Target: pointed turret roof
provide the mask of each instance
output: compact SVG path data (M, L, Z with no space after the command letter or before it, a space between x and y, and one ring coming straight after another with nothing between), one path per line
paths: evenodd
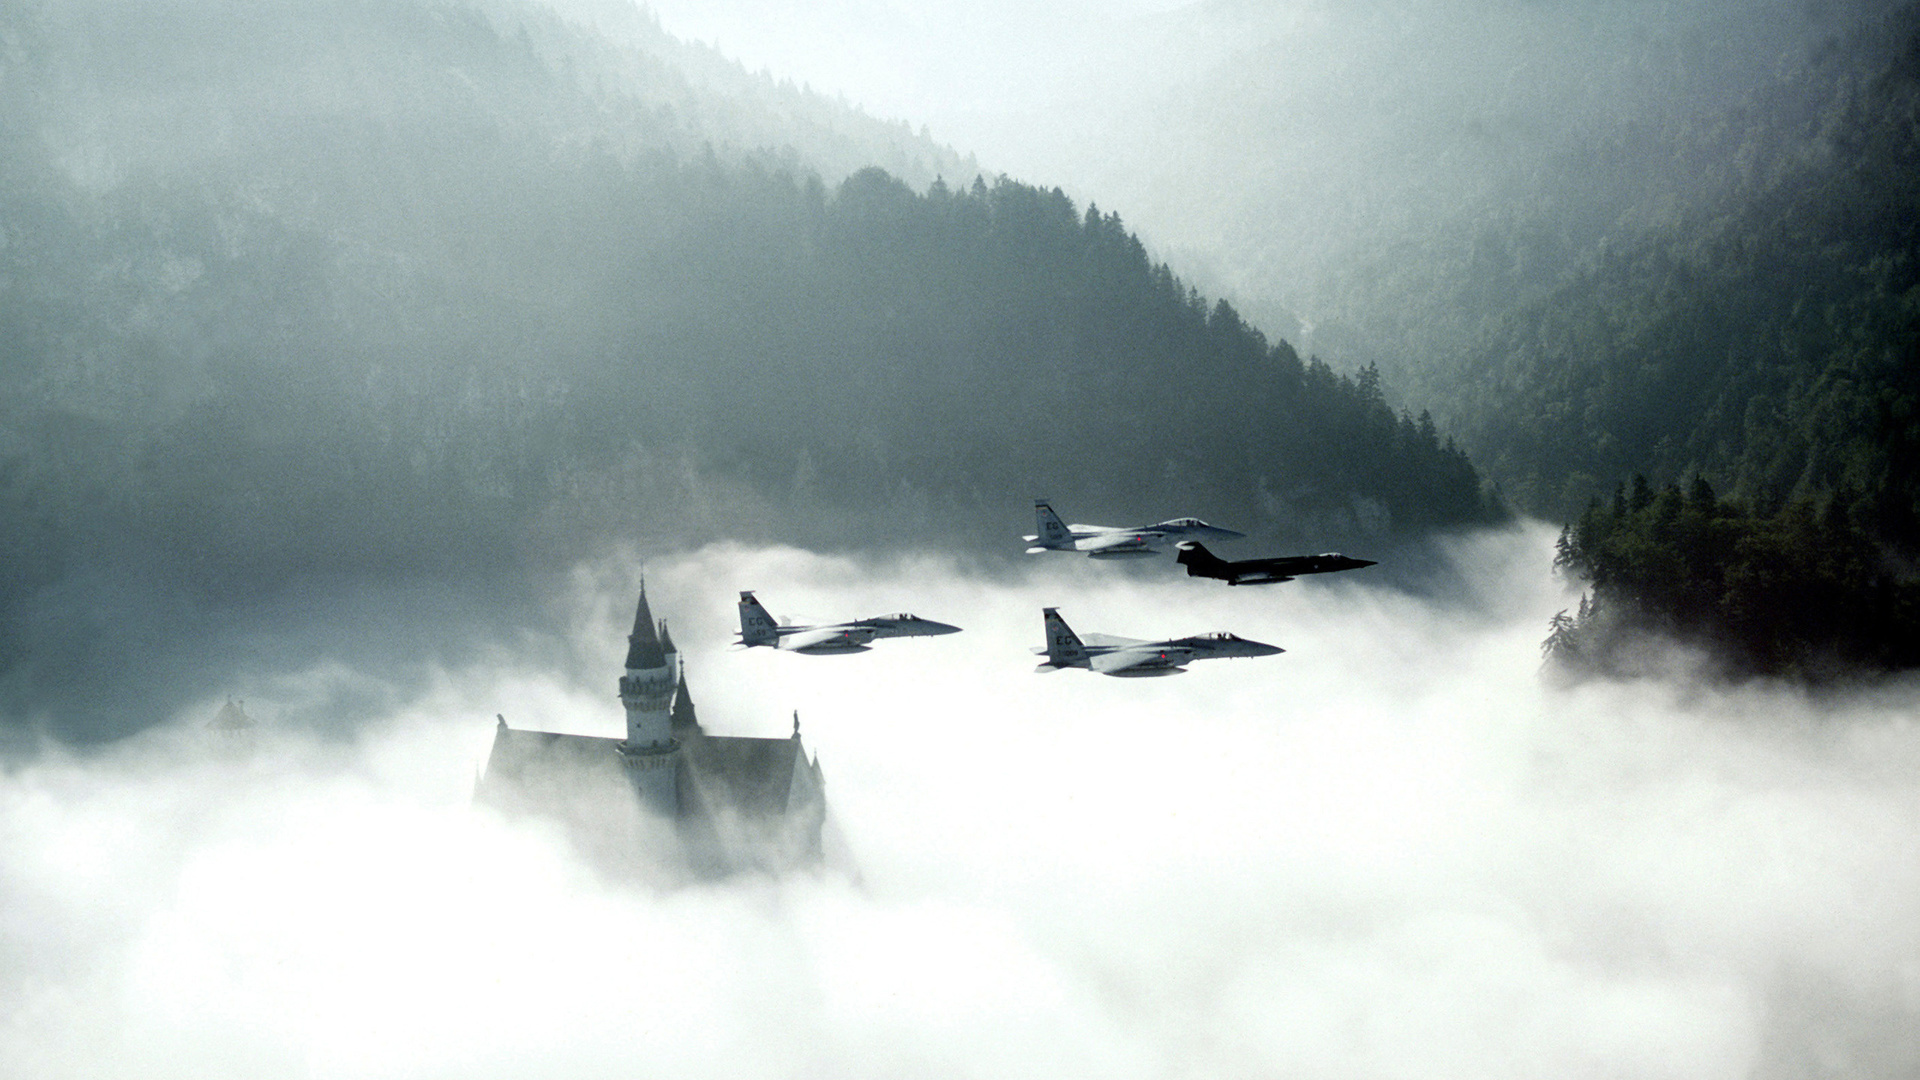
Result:
M665 656L655 629L655 622L650 611L643 582L638 602L633 631L629 636L629 650L624 666L629 670L648 670L662 668L666 665Z
M237 705L230 697L213 720L205 726L211 730L234 731L252 728L255 723L246 714L242 705Z
M677 651L670 634L667 623L664 619L659 622L658 628L659 638L663 652L668 653L673 653Z
M675 694L670 713L671 728L676 734L699 728L698 722L685 678L685 664L682 660Z

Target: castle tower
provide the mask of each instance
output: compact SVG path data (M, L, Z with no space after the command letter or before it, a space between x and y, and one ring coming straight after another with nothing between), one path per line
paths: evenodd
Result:
M244 703L237 704L230 697L214 719L204 726L211 734L215 745L223 752L243 757L254 749L255 722L244 712Z
M619 681L620 697L626 713L627 736L618 747L624 766L642 804L661 814L672 817L678 810L677 779L680 747L672 732L671 707L677 678L650 611L643 585L629 642L624 674Z

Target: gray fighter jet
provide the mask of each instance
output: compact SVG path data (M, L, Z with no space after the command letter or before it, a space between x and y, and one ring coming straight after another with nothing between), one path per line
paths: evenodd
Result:
M1179 541L1200 539L1219 541L1241 538L1243 533L1213 526L1197 518L1178 518L1135 528L1126 528L1064 523L1046 499L1035 499L1037 535L1024 536L1029 554L1051 551L1081 551L1094 558L1114 558L1148 556L1169 550Z
M1243 560L1224 560L1214 555L1198 541L1182 541L1177 544L1176 561L1186 566L1189 576L1215 578L1227 581L1230 585L1278 583L1293 580L1297 576L1350 570L1376 565L1375 561L1352 558L1336 553Z
M1197 659L1271 656L1285 651L1281 648L1220 632L1163 641L1147 641L1097 634L1077 635L1054 608L1042 609L1048 645L1032 652L1048 657L1035 671L1050 672L1073 666L1113 676L1140 677L1180 674L1186 664Z
M958 627L901 613L840 623L801 626L777 624L751 591L741 591L738 604L741 632L739 646L764 646L810 654L835 654L867 651L869 642L877 638L942 635L958 632Z

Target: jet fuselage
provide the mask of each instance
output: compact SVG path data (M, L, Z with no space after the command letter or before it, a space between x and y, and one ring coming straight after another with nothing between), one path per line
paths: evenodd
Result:
M1044 608L1042 617L1048 644L1033 651L1047 658L1035 670L1045 672L1076 666L1115 677L1151 677L1181 673L1187 663L1198 659L1271 656L1285 651L1279 647L1220 632L1159 641L1147 641L1097 634L1079 635L1072 630L1054 608Z
M1024 536L1029 554L1050 551L1076 551L1098 559L1146 557L1170 550L1178 543L1188 540L1222 541L1240 538L1245 534L1212 525L1193 517L1175 518L1149 525L1129 528L1063 523L1046 500L1035 500L1037 534Z
M739 644L747 647L762 646L813 655L847 654L868 651L870 642L880 638L942 635L958 632L960 628L904 612L840 623L809 625L784 625L776 623L750 591L741 591L739 603L741 633Z
M1187 567L1188 575L1226 580L1230 585L1280 583L1305 575L1336 572L1376 565L1375 561L1352 558L1338 553L1228 561L1215 556L1200 543L1191 540L1178 542L1176 560Z

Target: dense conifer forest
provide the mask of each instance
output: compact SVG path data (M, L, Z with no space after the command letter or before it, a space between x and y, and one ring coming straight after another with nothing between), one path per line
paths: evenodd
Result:
M1573 674L1639 673L1662 666L1645 652L1648 635L1707 648L1713 670L1722 675L1783 675L1813 682L1920 665L1920 583L1893 567L1839 500L1797 501L1768 516L1718 497L1707 480L1695 477L1685 493L1674 483L1655 491L1643 475L1604 502L1596 502L1561 536L1556 562L1592 584L1576 612L1555 616L1544 648L1557 669Z
M1715 196L1677 211L1627 244L1599 247L1570 282L1493 325L1463 373L1455 415L1465 443L1519 508L1576 522L1565 566L1593 583L1595 612L1556 625L1556 654L1570 656L1569 641L1604 638L1617 644L1636 626L1716 644L1733 670L1807 674L1914 664L1910 582L1920 544L1920 183L1920 17L1909 4L1865 37L1836 46L1768 94L1702 130L1661 135L1662 151L1675 163L1697 162ZM1638 473L1664 493L1580 510L1582 502ZM1727 500L1680 497L1676 485L1693 483L1726 493Z
M1567 515L1637 471L1664 483L1699 474L1764 514L1795 500L1839 497L1880 536L1910 549L1920 543L1912 462L1920 429L1915 427L1916 284L1920 284L1920 185L1916 185L1916 113L1920 106L1920 23L1910 6L1888 29L1893 43L1856 43L1800 74L1795 85L1708 130L1669 143L1671 159L1728 171L1724 193L1631 244L1600 249L1575 280L1496 326L1462 379L1479 390L1461 410L1463 437L1517 503L1537 512ZM1859 55L1881 58L1863 68Z

